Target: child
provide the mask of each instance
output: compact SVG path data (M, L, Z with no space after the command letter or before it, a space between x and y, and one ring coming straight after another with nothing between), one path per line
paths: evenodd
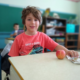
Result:
M12 31L10 36L14 38L17 36L17 33L19 29L19 25L20 24L16 23L12 26L14 27L14 31Z
M39 10L38 11L36 7L26 7L28 8L24 8L22 12L22 21L26 28L26 31L25 32L21 34L16 37L13 43L10 51L8 55L12 57L15 56L19 56L31 54L44 53L44 48L46 48L52 51L54 50L58 51L56 50L63 50L67 53L65 54L68 55L72 57L78 57L78 52L77 52L73 50L69 50L63 46L60 45L54 41L48 36L45 34L41 32L38 32L37 30L42 21L41 18L41 14Z
M1 53L2 58L3 57L8 53L9 53L11 46L13 42L13 40L10 40L4 48L2 52ZM16 37L19 29L19 24L17 23L15 23L13 27L14 27L14 31L12 31L10 36L14 38Z
M10 74L10 70L9 72L10 68L10 64L8 60L8 56L9 58L8 54L10 50L13 43L12 39L9 43L6 44L8 45L6 45L1 53L1 70L5 71L7 75ZM19 34L25 30L22 31L21 29L19 32L19 24L15 23L13 27L14 27L14 32L13 30L10 36L14 38ZM7 76L6 76L5 80L6 80ZM8 79L7 78L7 80L8 80Z

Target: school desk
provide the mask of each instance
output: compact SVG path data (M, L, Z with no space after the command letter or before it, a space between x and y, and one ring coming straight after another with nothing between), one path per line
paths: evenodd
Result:
M56 54L55 56L55 52L48 52L50 53L45 53L30 55L22 56L14 57L10 57L9 60L11 64L11 70L10 68L11 72L10 74L11 80L80 80L80 65L72 64L74 63L70 62L67 58L65 58L62 60L57 59Z
M15 38L5 38L5 42L7 45L10 41L14 41Z

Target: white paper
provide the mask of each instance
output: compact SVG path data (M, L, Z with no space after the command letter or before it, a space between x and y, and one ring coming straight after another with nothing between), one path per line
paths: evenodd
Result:
M67 55L68 56L66 56L68 60L69 60L73 63L78 64L80 64L80 55L77 59L77 57L71 57Z

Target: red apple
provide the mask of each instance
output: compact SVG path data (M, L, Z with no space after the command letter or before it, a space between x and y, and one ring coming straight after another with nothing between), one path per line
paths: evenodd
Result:
M64 50L58 50L57 52L56 50L56 55L58 59L64 59L64 58L66 54Z

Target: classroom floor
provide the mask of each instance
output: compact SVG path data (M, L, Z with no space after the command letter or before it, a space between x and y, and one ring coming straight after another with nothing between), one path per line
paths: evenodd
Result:
M6 75L6 74L2 69L2 80L4 80L4 79ZM79 51L80 53L80 50L76 50Z
M2 69L2 80L4 80L4 79L6 75L6 74Z

